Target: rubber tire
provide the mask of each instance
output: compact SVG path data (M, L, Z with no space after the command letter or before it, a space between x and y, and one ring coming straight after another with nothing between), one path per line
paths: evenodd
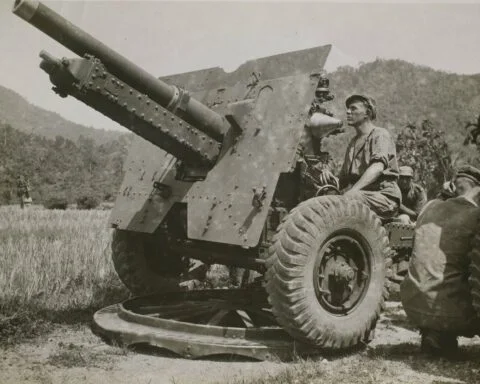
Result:
M181 269L178 267L179 263L172 262L166 258L160 244L153 239L151 235L115 229L113 234L111 246L112 252L112 260L117 274L126 287L135 295L144 295L149 293L178 291L180 281ZM166 260L158 260L162 267L160 272L148 265L146 255L148 254L158 258L162 258Z
M322 196L305 201L291 211L280 225L271 245L267 262L266 287L273 313L282 327L297 340L323 348L336 350L353 348L369 341L388 295L388 282L386 278L387 265L391 264L388 238L379 218L366 206L357 201L344 199L340 196ZM348 229L361 236L371 249L370 256L371 274L367 292L351 313L342 316L334 315L323 308L318 301L313 286L313 265L322 244L339 229Z
M471 251L469 255L470 260L470 264L469 268L470 272L469 281L471 289L472 304L478 315L480 318L480 234L477 234L474 238L473 242L473 246Z

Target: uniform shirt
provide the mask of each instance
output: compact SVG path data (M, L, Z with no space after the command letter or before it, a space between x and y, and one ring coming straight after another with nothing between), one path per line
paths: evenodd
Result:
M398 174L398 165L396 155L396 151L394 142L388 130L378 127L374 127L368 135L363 137L354 137L350 142L347 148L343 165L341 170L339 179L341 188L344 188L357 182L370 165L376 162L381 162L384 166L383 175L375 182L363 189L370 191L378 191L387 196L401 202L401 193L396 181Z
M424 188L419 185L415 183L412 183L408 191L402 191L402 203L403 205L419 214L422 208L427 201L427 197Z
M469 253L473 237L477 230L478 221L480 217L480 209L472 202L462 197L456 197L446 201L436 200L429 202L421 213L416 224L414 245L408 273L401 285L401 298L404 309L410 319L416 326L421 327L454 332L469 329L476 320L468 282Z

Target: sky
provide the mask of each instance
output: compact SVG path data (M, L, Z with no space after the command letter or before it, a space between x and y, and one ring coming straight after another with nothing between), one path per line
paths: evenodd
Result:
M239 1L232 2L176 1L122 1L65 0L42 2L58 13L154 75L160 76L218 66L231 71L247 60L275 54L329 44L333 44L337 53L337 64L355 65L361 62L370 62L377 58L400 59L445 71L462 74L480 73L480 0L462 3L422 1L396 3L389 1L366 2L352 1L307 2ZM43 49L58 57L75 57L75 55L12 13L13 0L0 0L0 84L15 91L37 106L56 112L68 119L89 126L107 129L122 129L119 125L71 97L63 100L53 92L47 75L38 67L40 60L38 54Z

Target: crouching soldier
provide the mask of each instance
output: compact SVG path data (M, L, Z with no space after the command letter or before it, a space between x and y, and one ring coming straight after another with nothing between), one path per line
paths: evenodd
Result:
M398 182L402 195L402 203L400 206L398 220L406 224L410 224L416 220L421 210L427 201L427 197L424 188L413 182L414 170L408 166L401 166L399 169L399 178Z
M465 166L459 169L454 180L457 196L444 201L437 199L427 203L417 219L414 245L407 276L401 285L401 298L404 309L410 321L420 329L422 340L421 348L425 352L438 355L449 355L455 352L458 346L457 339L459 335L470 337L480 333L480 321L473 308L468 280L469 254L473 237L478 229L478 223L480 216L480 170L470 166Z

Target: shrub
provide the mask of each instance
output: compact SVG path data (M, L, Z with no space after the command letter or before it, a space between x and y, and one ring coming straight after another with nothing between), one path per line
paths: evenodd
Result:
M68 202L66 198L56 196L58 197L52 197L46 200L43 204L45 208L49 209L53 209L66 210L68 206Z
M410 166L415 170L416 176L416 180L420 182L426 187L429 197L434 196L441 185L452 177L453 173L453 167L452 152L446 140L444 132L439 130L428 120L424 120L420 125L409 123L400 133L397 138L396 146L398 159L400 164Z
M97 208L99 206L100 202L96 197L92 196L84 196L77 198L76 202L77 204L77 209L83 209L88 210Z

